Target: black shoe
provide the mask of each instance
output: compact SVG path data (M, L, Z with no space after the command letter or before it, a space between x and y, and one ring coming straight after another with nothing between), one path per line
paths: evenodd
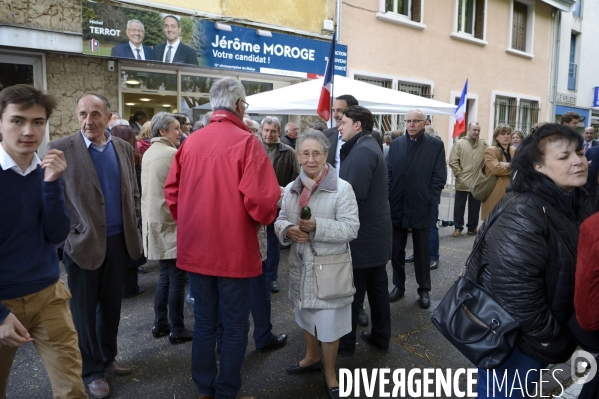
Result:
M152 329L152 334L154 338L159 338L168 335L170 332L170 326L166 325L166 326L159 327L155 325L154 325Z
M388 348L384 348L379 345L369 332L365 331L361 333L361 339L366 343L380 350L380 351L387 352Z
M142 294L145 292L145 289L141 288L138 291L132 294L125 295L122 297L127 298L132 298Z
M364 308L360 308L360 309L358 317L358 325L363 326L368 326L369 322L369 319L366 313L365 312Z
M273 293L277 293L280 291L280 287L277 281L271 281L269 284L269 288L272 294Z
M139 266L138 269L138 273L144 274L148 273L147 268L143 266Z
M433 270L438 269L439 265L439 259L431 259L430 266L430 270Z
M413 263L415 258L414 254L413 254L409 256L406 256L405 259L405 263Z
M171 332L169 335L169 340L171 344L177 344L191 341L193 338L193 332L184 328L184 329L178 332Z
M257 348L256 351L260 352L264 352L273 349L277 349L283 347L286 343L288 338L286 334L281 334L277 335L273 335L273 336L270 342L265 346L261 348Z
M301 367L299 364L299 362L293 365L289 366L285 369L287 373L294 374L299 374L318 371L321 371L323 367L322 361L319 360L319 361L313 364L307 366Z
M339 387L333 387L328 389L330 399L339 399L340 397L339 391Z
M353 351L338 349L338 356L345 357L349 357L354 355L355 349L355 347Z
M419 303L421 308L428 309L430 306L430 298L429 293L425 291L426 292L422 292L420 295Z
M394 289L389 293L390 302L395 302L404 297L404 291L399 289L398 287L394 287Z

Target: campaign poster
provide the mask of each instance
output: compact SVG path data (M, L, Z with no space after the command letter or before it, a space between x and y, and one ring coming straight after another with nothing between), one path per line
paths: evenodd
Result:
M142 61L176 63L211 67L230 70L274 74L304 78L315 78L323 74L328 57L330 42L271 32L261 35L254 29L227 24L229 30L217 29L217 24L213 21L208 21L189 17L84 1L82 5L83 25L83 54L104 57L136 59ZM347 63L347 46L337 44L334 68L336 74L345 76Z

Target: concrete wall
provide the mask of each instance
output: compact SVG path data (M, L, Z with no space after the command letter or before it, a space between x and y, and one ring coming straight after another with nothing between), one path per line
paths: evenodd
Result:
M81 33L81 0L21 0L17 1L13 0L0 0L0 23L63 32L76 32Z
M56 96L59 103L49 122L51 140L71 134L79 129L75 108L75 100L86 91L95 91L107 97L113 106L118 105L118 77L116 72L108 72L107 67L107 60L93 57L73 56L69 55L47 54L46 59L47 81L48 92Z
M298 29L320 34L325 19L334 19L336 5L335 0L283 0L266 2L262 0L204 0L191 2L187 0L152 0L158 8L160 4L173 6L242 19Z
M434 100L454 103L454 96L451 92L461 93L465 80L469 79L469 94L478 96L477 116L472 115L482 126L481 138L492 138L492 90L541 98L541 120L545 120L548 113L552 36L552 26L551 7L539 1L535 5L533 59L507 53L510 25L510 0L487 0L486 45L477 44L452 38L455 0L424 0L423 30L377 19L375 11L379 11L379 0L364 0L360 9L343 4L341 42L348 44L348 62L349 76L371 74L375 76L401 78L433 82L434 88ZM434 116L434 123L444 141L450 141L450 117ZM359 93L351 93L356 95L359 101Z

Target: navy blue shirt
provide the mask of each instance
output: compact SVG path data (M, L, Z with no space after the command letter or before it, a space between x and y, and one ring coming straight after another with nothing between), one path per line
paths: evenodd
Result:
M0 300L18 298L38 292L57 282L60 274L56 246L66 240L70 227L70 221L64 198L62 178L52 182L43 182L44 172L39 165L35 171L23 176L10 169L0 171ZM4 321L5 317L11 312L0 303L0 324Z

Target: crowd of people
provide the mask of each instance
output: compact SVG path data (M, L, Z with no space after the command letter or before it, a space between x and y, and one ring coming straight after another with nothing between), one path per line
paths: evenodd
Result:
M213 111L194 127L187 115L159 112L148 121L144 111L136 112L128 122L112 112L109 101L100 93L86 92L75 101L80 131L49 142L44 160L35 155L56 102L52 96L22 84L0 91L0 179L3 189L0 198L0 398L6 397L7 378L18 347L32 341L45 364L55 397L76 398L107 398L112 392L104 374L129 375L134 369L116 358L122 299L142 294L136 277L147 260L157 260L161 269L154 299L155 318L151 332L155 338L167 336L172 345L191 341L192 376L201 398L236 398L242 383L241 370L247 348L251 314L254 324L253 337L257 351L275 350L287 344L287 335L272 333L270 295L280 291L278 271L281 249L288 246L289 298L305 341L305 355L285 369L288 374L323 372L329 398L339 398L336 358L355 354L358 325L370 324L363 304L368 294L371 329L360 334L361 341L382 352L388 351L392 334L390 303L404 298L406 289L405 263L414 263L419 307L430 308L431 272L439 267L438 212L449 166L456 178L453 237L461 237L464 227L471 236L485 229L465 273L481 282L521 326L520 339L510 358L496 370L513 375L567 360L577 345L591 345L594 341L580 331L597 329L599 318L594 282L599 280L595 241L581 248L578 241L581 223L587 239L597 232L597 171L599 148L590 131L581 136L573 130L581 116L564 114L561 124L537 123L526 136L507 125L496 126L490 146L480 137L480 124L470 121L465 136L455 141L447 161L445 147L425 113L417 109L407 112L405 132L377 133L372 113L349 94L336 97L332 111L336 126L328 129L321 121L310 124L301 134L298 125L269 116L258 122L248 116L243 85L236 79L224 78L214 83L209 93ZM486 175L498 176L491 194L482 204L470 192L477 165L484 164ZM187 279L194 312L193 328L186 328L183 309ZM479 370L478 397L488 397L485 370ZM583 397L596 397L598 384L585 386ZM68 290L60 280L59 258L67 271ZM386 266L390 260L393 274L390 293ZM406 246L411 233L414 252L407 257ZM468 221L463 218L468 203Z

